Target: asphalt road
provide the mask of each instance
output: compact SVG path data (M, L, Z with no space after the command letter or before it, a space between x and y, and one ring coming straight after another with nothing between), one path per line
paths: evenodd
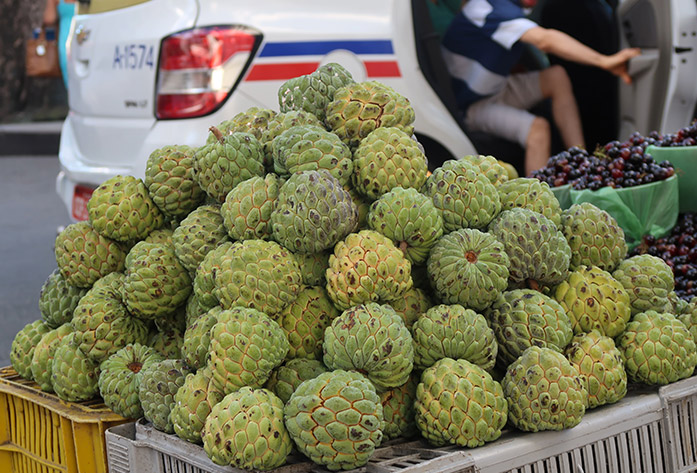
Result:
M41 287L50 273L57 267L53 248L57 226L70 224L68 212L55 191L55 178L59 169L58 156L0 156L0 266L2 270L0 274L0 367L9 365L9 354L12 341L16 333L29 323L40 318L38 300Z

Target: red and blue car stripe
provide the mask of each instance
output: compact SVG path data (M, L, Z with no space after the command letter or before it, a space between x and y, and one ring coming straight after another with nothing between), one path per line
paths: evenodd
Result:
M284 80L313 72L320 66L320 61L307 60L308 56L324 56L336 50L345 50L350 51L359 56L365 67L368 78L402 77L399 66L394 56L392 41L388 40L341 40L337 41L272 42L265 43L258 57L258 61L252 67L245 79L247 81ZM294 57L304 59L294 61Z

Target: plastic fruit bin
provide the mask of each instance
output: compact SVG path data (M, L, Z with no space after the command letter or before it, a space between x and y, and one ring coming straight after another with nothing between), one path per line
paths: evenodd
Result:
M173 435L166 434L155 429L145 419L107 429L106 438L110 473L126 473L130 472L147 473L243 473L243 470L216 465L207 456L201 446L187 442ZM468 459L465 450L452 447L439 449L431 448L423 441L410 441L397 439L386 443L375 451L369 463L356 471L368 473L476 473L472 461ZM275 473L327 473L330 471L311 462L299 455L290 455L287 464L271 471Z
M673 166L678 177L679 197L679 209L681 213L697 211L697 186L695 186L695 180L697 177L697 146L658 147L654 146L650 146L646 149L646 153L651 155L657 162L670 161Z
M130 421L109 410L100 399L79 403L71 403L60 400L57 396L41 391L36 383L21 378L12 367L0 368L0 473L16 473L33 472L50 473L57 472L106 473L108 469L105 440L105 432L108 428Z

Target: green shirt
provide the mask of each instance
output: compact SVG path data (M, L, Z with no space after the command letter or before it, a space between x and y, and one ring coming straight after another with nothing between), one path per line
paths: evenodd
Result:
M452 20L462 7L463 1L461 0L424 0L428 6L431 19L434 29L441 37L445 34Z

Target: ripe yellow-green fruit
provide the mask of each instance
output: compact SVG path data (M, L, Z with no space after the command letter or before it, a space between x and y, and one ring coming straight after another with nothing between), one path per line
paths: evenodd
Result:
M607 336L613 338L621 334L631 316L631 309L629 296L622 285L607 272L597 267L580 266L577 270L572 272L567 279L557 286L553 294L555 299L562 305L570 319L574 333L589 332L594 329Z
M586 382L589 398L589 409L602 405L617 402L627 394L627 376L621 354L611 337L603 335L598 330L592 330L587 333L580 333L573 338L565 353L571 364L575 366Z
M672 269L661 258L646 254L640 254L623 260L611 275L623 285L629 296L631 305L632 316L645 311L669 312L674 308L669 295L674 289L674 277Z
M392 389L379 394L382 403L385 422L383 430L383 435L388 439L392 439L400 437L409 438L415 436L418 432L415 421L415 412L414 405L416 398L416 391L419 378L412 373L407 382L401 386Z
M507 419L507 403L501 385L492 379L491 375L478 366L467 361L443 358L424 371L417 388L415 405L416 423L423 436L433 445L442 446L450 444L465 447L478 447L499 438Z
M588 405L588 393L585 386L585 381L577 369L560 353L548 348L530 347L515 361L509 366L502 382L503 391L508 403L508 419L517 428L524 431L535 432L545 430L560 430L576 426L581 420Z
M284 420L289 433L299 451L316 463L325 466L331 470L349 470L365 465L383 438L384 421L382 404L371 382L357 371L334 370L303 382L291 396L284 409Z
M212 373L209 367L198 369L195 374L191 373L186 376L184 383L177 391L174 397L174 404L170 413L170 419L177 436L189 442L196 443L201 443L201 432L213 406L220 402L224 396L223 392L216 388L212 378Z
M386 236L371 230L363 230L349 235L335 246L334 252L329 259L329 267L326 273L328 294L338 309L345 310L355 305L371 302L388 302L401 297L412 287L411 272L411 265L400 250Z
M670 313L661 313L651 310L634 316L616 342L625 363L625 368L631 381L652 385L665 385L691 376L697 364L697 350L693 336L685 325Z
M219 465L228 465L248 470L270 470L283 465L292 448L292 442L283 423L283 402L269 390L244 387L237 391L229 394L214 406L206 421L202 434L205 452L213 462Z
M509 210L515 208L525 208L539 213L550 219L558 228L561 223L561 217L562 211L559 202L548 184L535 178L515 178L507 181L498 185L497 189L501 199L502 210Z

